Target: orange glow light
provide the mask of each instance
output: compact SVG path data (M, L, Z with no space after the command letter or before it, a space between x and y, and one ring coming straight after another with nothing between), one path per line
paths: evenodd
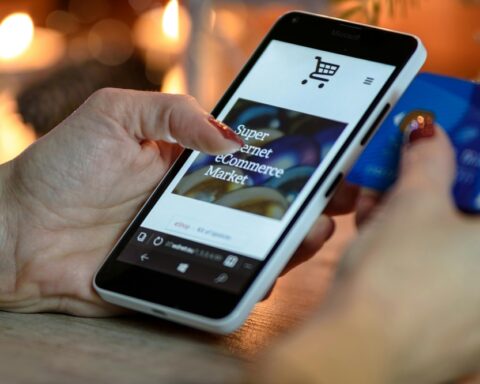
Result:
M178 0L170 0L165 7L162 18L162 29L166 36L174 40L179 40L179 16L180 18Z
M183 94L187 93L187 89L186 78L185 73L181 65L176 65L168 71L165 76L162 84L161 91L165 93L178 94Z
M30 127L25 125L15 109L15 99L11 94L5 93L0 93L0 164L12 159L20 153L35 140L35 133Z
M35 27L31 17L25 13L12 13L0 22L0 74L15 74L43 70L52 66L58 62L63 56L65 49L65 40L62 34L54 30L43 28Z
M31 17L25 13L13 13L5 18L0 25L0 58L6 60L11 60L23 54L30 46L33 40L34 34L34 26Z
M146 12L140 16L134 26L133 33L135 43L146 53L148 64L155 64L154 67L167 67L179 56L183 54L189 39L191 24L189 13L186 9L179 4L178 0L171 0L163 7L157 7Z

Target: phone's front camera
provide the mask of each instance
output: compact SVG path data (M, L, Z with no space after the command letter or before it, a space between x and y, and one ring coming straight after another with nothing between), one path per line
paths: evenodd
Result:
M297 24L299 22L299 18L300 17L296 16L292 18L291 23L293 24Z

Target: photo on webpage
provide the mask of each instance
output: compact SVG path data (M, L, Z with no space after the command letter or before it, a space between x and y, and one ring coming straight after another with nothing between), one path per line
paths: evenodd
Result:
M175 194L279 220L282 218L347 125L346 123L244 99L239 98L224 120L245 142L240 151L232 154L213 156L200 154L174 189Z

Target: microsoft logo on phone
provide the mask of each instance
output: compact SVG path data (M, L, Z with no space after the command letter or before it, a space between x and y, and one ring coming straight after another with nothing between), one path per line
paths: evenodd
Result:
M340 66L336 64L330 63L323 61L320 56L316 56L315 58L317 62L315 71L310 74L308 78L319 81L318 87L323 89L325 82L329 82L328 76L334 76ZM305 79L300 83L303 85L307 83L309 79Z

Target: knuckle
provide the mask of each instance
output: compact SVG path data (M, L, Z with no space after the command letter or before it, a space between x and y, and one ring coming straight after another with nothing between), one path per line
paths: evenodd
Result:
M107 88L102 88L98 90L91 94L91 96L87 99L87 103L102 103L110 100L118 95L121 91L122 90L110 87L105 87Z
M178 95L181 96L184 98L185 102L190 103L198 104L197 103L197 101L195 97L191 95L187 94L183 95Z
M167 102L165 104L165 114L168 118L169 124L173 123L173 120L179 121L183 121L186 115L188 115L190 112L197 111L199 107L199 105L194 97L189 95L177 94L163 94L163 97L166 97Z
M197 102L196 98L190 95L178 94L180 95L173 95L176 99L173 100L179 103L179 104L183 104L187 106L198 106L198 102Z

